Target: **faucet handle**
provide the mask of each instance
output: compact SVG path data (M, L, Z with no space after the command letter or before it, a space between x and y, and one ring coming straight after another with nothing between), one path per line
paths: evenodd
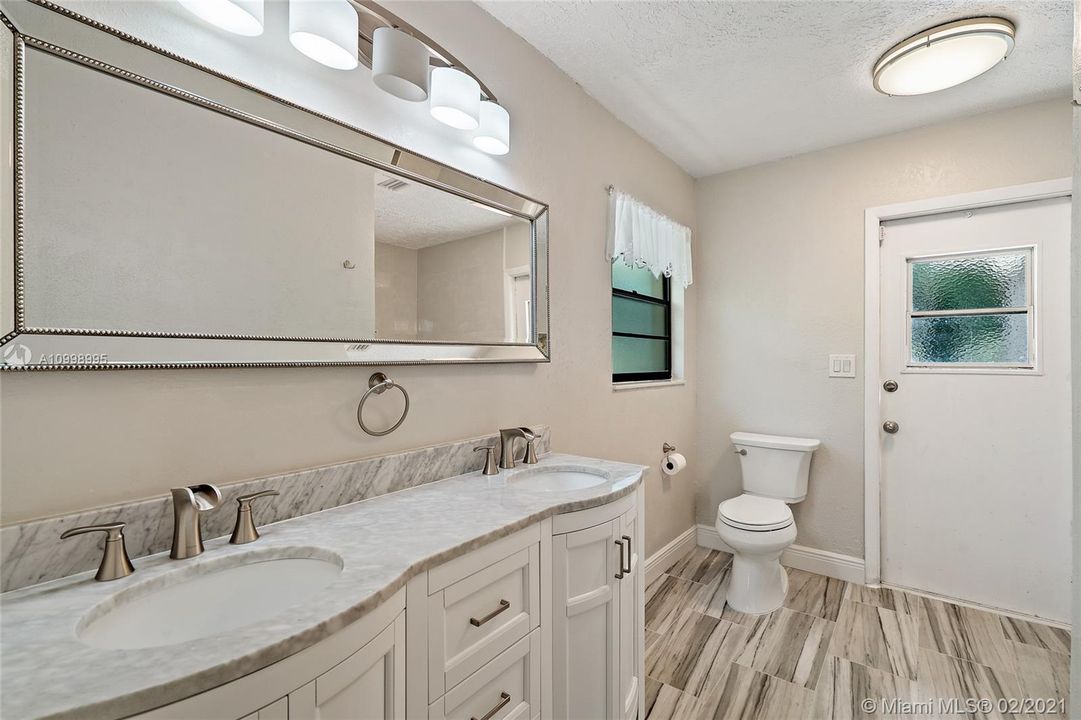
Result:
M116 522L97 525L85 526L69 529L61 534L60 539L66 539L73 536L94 532L106 532L106 539L104 553L95 577L96 581L109 581L128 576L134 572L134 568L127 554L123 534L124 522Z
M499 471L495 458L495 446L478 446L473 449L474 452L482 451L486 451L485 460L482 472L483 475L497 475Z
M526 448L522 462L525 464L538 464L538 459L535 448L535 444L536 436L529 436L527 439Z
M251 505L253 500L263 497L280 495L279 490L264 490L262 491L237 497L238 508L236 522L229 542L233 544L244 544L252 542L260 537L254 522Z

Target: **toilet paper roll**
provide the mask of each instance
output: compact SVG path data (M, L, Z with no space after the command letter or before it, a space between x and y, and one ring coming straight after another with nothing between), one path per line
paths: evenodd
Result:
M666 455L662 463L662 471L665 476L672 476L678 474L687 466L687 459L680 453L673 452Z

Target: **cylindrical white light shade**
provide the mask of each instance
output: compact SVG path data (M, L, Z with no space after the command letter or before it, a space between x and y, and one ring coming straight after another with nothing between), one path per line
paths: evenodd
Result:
M413 102L419 102L428 98L429 67L429 50L422 42L408 34L390 27L381 27L374 30L373 39L372 70L374 83L383 90L401 99Z
M222 29L239 35L252 37L261 35L264 27L264 0L180 0L181 5L200 18Z
M508 153L510 140L509 133L510 120L508 111L496 103L483 100L480 104L480 119L478 131L472 140L475 146L486 153L494 155L503 155Z
M877 62L873 72L874 87L885 94L905 96L929 93L952 87L979 76L1001 62L1014 48L1014 25L1000 18L974 18L932 28L908 39L894 47Z
M303 54L322 64L335 69L350 70L358 66L358 15L348 0L289 0L289 36L291 44Z
M454 68L443 67L433 69L431 75L430 100L430 113L438 120L456 129L471 130L478 128L480 118L480 90L478 82L471 76Z

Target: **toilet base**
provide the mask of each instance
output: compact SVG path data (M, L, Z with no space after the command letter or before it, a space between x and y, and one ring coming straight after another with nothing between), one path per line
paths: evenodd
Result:
M771 612L782 606L788 587L788 576L780 562L781 554L796 540L796 528L794 523L786 527L770 531L750 531L732 527L719 520L716 526L720 539L734 552L726 597L727 604L738 612L757 615Z
M745 614L759 615L772 612L782 607L788 586L788 578L785 569L779 564L779 557L764 562L761 556L748 559L736 554L733 558L726 601L732 609Z

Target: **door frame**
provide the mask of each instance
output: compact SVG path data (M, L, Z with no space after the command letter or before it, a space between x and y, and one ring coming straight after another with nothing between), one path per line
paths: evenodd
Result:
M881 448L879 440L881 411L880 319L881 223L886 221L1054 198L1072 196L1072 177L1056 179L868 208L865 210L864 329L864 547L865 583L874 587L881 583Z

